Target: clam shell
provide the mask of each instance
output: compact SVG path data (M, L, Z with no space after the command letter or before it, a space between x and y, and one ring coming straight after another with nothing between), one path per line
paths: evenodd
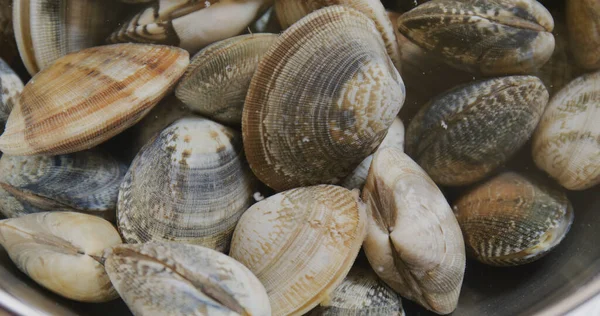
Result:
M512 76L492 79L456 88L446 92L432 100L419 111L407 129L406 140L407 153L427 172L436 183L449 186L466 185L482 179L504 163L529 139L541 117L548 100L548 93L542 82L535 76Z
M251 270L263 284L269 296L273 315L302 315L329 297L330 293L341 283L351 267L357 255L366 232L366 215L364 207L355 193L340 187L329 185L320 185L289 190L272 196L255 204L246 211L239 221L233 236L230 255Z
M71 211L82 212L102 217L108 220L114 220L119 186L127 170L127 166L117 161L106 153L93 150L58 156L3 156L0 160L0 185L6 196L0 200L0 212L7 217L17 217L32 213L48 211Z
M206 119L189 117L177 121L165 129L145 146L135 158L120 188L117 213L119 229L127 243L142 243L150 241L175 241L185 243L197 244L222 251L226 251L235 226L242 213L251 205L254 183L254 177L243 160L242 140L238 132Z
M285 31L262 59L252 80L243 110L242 128L246 155L253 171L265 184L277 190L322 183L337 183L350 173L353 169L379 146L404 101L404 84L385 51L385 46L373 22L359 11L343 6L331 6L311 13Z
M41 285L53 292L73 300L85 302L102 302L111 300L118 297L101 263L101 256L104 248L120 244L121 240L117 231L110 223L97 217L79 213L67 212L52 212L31 214L18 218L8 219L0 221L0 243L6 250L11 259L19 269Z
M571 51L579 65L587 69L600 69L600 3L596 0L568 0L566 6L566 14L571 46Z
M260 281L244 266L230 257L210 249L194 245L170 243L149 243L133 245L120 245L105 251L105 260L106 271L117 290L134 315L244 315L267 316L271 315L268 297Z
M534 0L522 0L517 3L513 0L434 0L421 5L401 16L398 20L398 26L401 33L425 50L443 59L446 63L463 70L486 75L513 74L526 74L540 67L551 57L555 45L552 33L554 24L552 16L541 4Z
M600 183L600 127L597 123L600 118L600 71L591 74L587 74L574 80L557 93L550 101L537 129L534 135L532 152L536 165L554 178L564 187L570 190L582 190Z
M516 173L506 172L478 186L460 198L454 205L455 213L464 235L465 243L471 255L476 259L486 264L497 266L511 266L523 264L537 260L559 244L569 230L574 218L572 207L566 196L563 192L530 180Z
M60 58L53 65L34 76L24 89L7 122L5 132L0 138L0 151L10 155L59 155L88 149L105 141L139 121L159 100L165 96L183 73L189 62L187 51L176 48L164 46L133 44L122 44L89 48Z
M193 57L176 90L177 97L195 111L207 117L226 124L240 125L241 121L244 102L251 79L261 58L275 41L278 36L274 34L252 34L248 35L242 35L215 43L205 48Z
M0 121L6 121L16 102L24 86L21 80L13 70L0 58Z

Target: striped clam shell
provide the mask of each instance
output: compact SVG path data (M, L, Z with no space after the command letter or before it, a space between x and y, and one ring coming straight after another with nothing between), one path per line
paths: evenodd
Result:
M461 227L469 254L479 261L494 266L511 266L525 264L539 259L559 244L568 232L573 221L574 215L572 207L565 194L559 190L529 179L513 172L505 172L478 186L458 199L453 207L457 219Z
M569 36L571 47L571 51L579 65L587 69L600 69L600 2L593 0L567 0L566 11L567 23L569 31Z
M133 44L120 44L90 48L59 58L52 66L35 75L25 87L7 122L5 132L0 138L0 151L10 155L56 155L75 152L91 148L105 141L138 122L158 101L164 97L183 73L189 62L188 52L177 48L165 46Z
M356 193L350 191L341 187L329 185L320 185L289 190L269 197L255 204L247 210L241 218L234 232L230 255L251 270L264 285L269 296L273 315L302 315L328 298L348 273L358 253L366 232L366 212Z
M0 57L0 121L6 121L16 102L24 86L21 80L13 70Z
M252 169L259 179L272 188L279 191L296 187L324 183L337 183L345 177L363 160L378 147L401 107L405 94L403 82L385 51L385 46L373 22L359 11L343 6L330 6L311 13L286 30L262 59L252 79L243 110L242 127L246 155Z

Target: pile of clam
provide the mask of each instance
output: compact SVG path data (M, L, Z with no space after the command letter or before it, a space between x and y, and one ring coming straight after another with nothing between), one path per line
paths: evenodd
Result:
M0 41L14 42L25 68L33 76L25 85L11 67L18 58L0 60L0 119L7 122L0 138L0 212L8 219L0 220L0 243L18 268L46 289L75 301L104 302L121 297L134 315L404 315L401 296L439 314L451 314L458 305L467 257L492 266L516 266L537 260L556 247L568 232L575 215L565 190L584 190L600 183L600 96L600 5L594 0L567 0L566 11L554 16L536 0L441 0L395 3L408 12L387 12L380 0L149 0L145 1L65 0L14 0L11 14L0 13ZM529 145L537 170L510 169L511 160L525 165L530 158L516 153ZM556 26L570 31L568 42L552 33ZM443 195L447 186L459 196Z

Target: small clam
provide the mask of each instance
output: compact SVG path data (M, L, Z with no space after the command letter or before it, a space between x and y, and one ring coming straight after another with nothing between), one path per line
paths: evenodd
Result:
M515 173L507 172L497 176L478 186L457 200L453 208L464 235L465 242L470 255L484 263L496 266L511 266L523 264L537 260L558 245L568 232L573 221L574 215L571 205L564 193L555 189L530 180Z
M366 16L354 9L343 6L331 6L316 11L306 16L285 31L262 59L252 80L243 110L242 127L246 156L254 173L267 185L276 190L323 183L337 183L347 176L359 163L376 150L404 102L404 86L401 78L385 51L385 46L374 23Z
M215 43L205 48L193 57L176 90L177 97L195 111L207 117L228 124L241 125L242 109L251 79L261 58L275 41L278 36L274 34L251 34L249 35L242 35Z
M243 160L242 140L238 132L206 119L190 117L181 119L166 128L143 148L134 160L120 188L117 213L119 229L127 243L141 243L151 241L173 241L196 244L223 251L228 249L230 239L236 224L242 214L251 204L254 191L254 177Z
M230 255L251 270L265 286L270 299L273 315L302 315L328 298L330 294L344 279L351 267L358 253L366 232L366 211L355 193L341 187L329 185L320 185L289 190L272 196L253 205L242 216L235 230L232 242Z
M6 121L15 104L17 101L18 97L23 89L23 84L21 80L13 70L0 58L0 121Z
M600 2L596 0L568 0L566 7L566 14L571 46L571 51L579 65L587 69L596 69L600 68Z
M364 250L371 265L380 278L404 297L415 301L426 308L440 314L449 314L456 308L465 269L465 250L460 228L444 196L435 184L419 166L400 150L393 148L385 148L375 154L362 195L369 213L368 224L368 233L363 245Z
M536 165L554 178L564 187L570 190L583 190L600 183L600 127L597 123L600 119L600 71L584 75L574 80L557 93L550 101L546 110L534 135L532 152Z
M442 59L449 64L460 69L485 75L515 74L528 73L542 66L552 55L555 43L552 32L554 24L552 16L541 4L534 0L471 0L467 1L453 0L434 0L421 5L401 16L398 20L398 26L401 33L425 50Z
M159 100L165 96L183 73L189 62L188 52L180 49L166 46L133 44L122 44L90 48L64 56L32 78L25 87L7 122L5 131L0 138L0 151L10 155L56 155L85 150L97 145L119 133L139 121Z
M58 156L10 156L4 155L0 160L0 188L5 191L6 196L0 199L0 212L7 217L18 217L26 214L47 211L71 211L82 212L102 217L108 220L114 220L119 186L127 170L126 166L107 154L99 151L93 150Z
M429 175L438 184L451 186L466 185L482 179L505 162L529 139L541 117L548 100L548 93L542 82L535 76L511 76L482 81L450 90L435 98L422 108L413 119L407 130L406 139L407 152Z
M105 262L106 270L113 284L134 315L238 315L271 316L269 299L262 284L247 268L230 257L210 249L194 245L171 243L149 243L132 245L119 245L105 251Z
M11 259L19 269L41 285L55 293L74 300L86 302L102 302L111 300L118 297L104 269L101 256L104 248L122 243L117 231L109 222L97 217L79 213L67 212L51 212L31 214L18 218L8 219L0 221L0 243L6 250Z

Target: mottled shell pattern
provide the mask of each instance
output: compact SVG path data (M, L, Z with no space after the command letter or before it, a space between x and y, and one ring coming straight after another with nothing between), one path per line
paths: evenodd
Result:
M600 183L600 127L598 123L600 119L600 72L584 75L574 80L562 89L551 99L534 135L532 151L535 164L554 178L564 187L570 190L583 190Z
M435 55L451 65L463 70L486 75L525 74L540 67L551 57L555 44L552 32L554 25L553 18L546 8L535 0L434 0L421 5L401 16L398 20L398 26L401 33L427 51Z
M537 260L559 244L569 230L574 218L573 209L565 194L559 190L528 179L516 173L505 172L478 186L464 195L454 204L453 208L464 235L465 242L470 254L476 259L487 264L497 266L513 266L527 263Z
M230 255L251 270L266 288L271 304L273 315L302 315L330 297L330 293L341 283L351 267L358 253L366 232L366 212L356 193L341 187L329 185L320 185L289 190L272 196L253 205L242 216L235 230L232 241Z
M244 266L230 257L210 249L195 245L172 243L154 243L121 245L106 250L104 255L106 270L114 286L134 315L198 315L225 316L238 315L271 316L269 300L265 289L258 279Z
M135 158L120 188L117 213L119 229L127 243L142 243L150 241L173 241L185 243L197 244L220 251L226 251L236 224L241 215L251 204L254 191L254 177L243 160L242 140L238 132L207 119L196 117L181 118L165 129L145 146Z
M455 88L433 99L418 112L407 129L406 142L407 153L421 166L436 183L449 186L466 185L480 180L507 161L532 135L541 117L549 97L545 85L535 76L510 76L486 80Z
M11 259L19 269L39 284L53 292L73 300L85 302L104 302L117 298L118 294L113 287L105 270L101 259L103 248L121 244L121 239L117 231L109 222L94 216L71 212L49 212L32 214L18 218L8 219L0 221L0 244L4 247Z
M566 3L566 11L567 23L569 31L569 36L571 47L571 51L579 65L587 69L600 69L600 3L596 0L568 0Z
M75 152L91 148L105 141L138 122L148 111L166 95L183 73L189 62L188 53L181 49L167 46L132 44L121 44L89 48L60 58L53 64L33 77L25 87L7 122L5 131L0 138L0 149L3 153L11 155L57 155Z
M445 197L428 175L409 157L396 148L385 148L375 154L362 195L363 200L367 206L369 229L363 248L372 267L379 277L402 296L418 303L424 307L439 314L449 314L456 308L465 270L465 247L459 226Z
M68 211L81 212L99 216L114 221L119 186L127 170L127 166L121 163L108 154L97 150L92 150L57 156L10 156L4 155L0 160L0 185L1 189L0 212L7 217L18 217L26 214L47 211Z
M241 125L242 111L245 98L253 75L260 60L277 38L277 34L249 34L230 38L213 44L202 50L192 58L190 64L182 78L176 90L176 96L193 110L207 117L226 124Z
M24 87L23 83L16 73L7 65L5 61L0 58L0 121L6 121L15 104L16 104L19 96Z
M385 46L374 23L365 15L354 9L342 6L330 6L311 13L286 30L262 59L252 80L243 110L242 128L246 155L252 169L259 179L272 188L279 191L296 187L324 183L337 183L347 176L365 158L376 150L403 104L405 92L402 80L385 51Z

